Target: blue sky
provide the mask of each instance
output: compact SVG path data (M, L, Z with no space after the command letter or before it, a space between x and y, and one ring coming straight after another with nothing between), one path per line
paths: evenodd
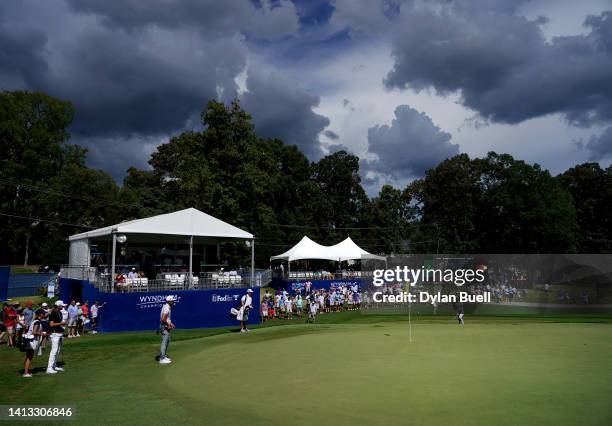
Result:
M199 128L199 111L211 97L226 101L238 97L252 115L258 133L297 145L313 160L341 148L357 153L368 192L373 195L384 182L402 186L447 157L463 152L480 157L489 151L506 152L526 161L539 163L555 174L584 161L596 161L609 166L612 155L612 1L398 0L273 0L245 1L160 0L100 2L96 0L25 0L0 3L0 87L5 90L20 89L41 90L73 102L78 112L71 130L73 142L89 147L89 164L109 171L119 182L129 166L147 167L147 159L156 146L183 130Z

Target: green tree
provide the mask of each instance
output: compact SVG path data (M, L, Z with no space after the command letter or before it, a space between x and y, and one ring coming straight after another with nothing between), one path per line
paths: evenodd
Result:
M612 209L612 167L603 170L597 163L585 163L571 168L557 177L562 187L571 194L576 213L577 223L579 228L577 236L578 250L583 253L594 253L612 250L612 220L609 213Z
M342 228L359 227L364 209L368 199L362 186L359 171L359 158L344 151L339 151L322 158L312 165L312 179L318 189L317 198L313 199L315 209L315 219L318 226L323 230L318 236L323 243L335 243L346 237L347 230L337 229Z
M39 261L52 262L65 261L68 252L66 238L71 233L82 231L82 228L61 224L66 223L84 224L90 226L103 226L110 213L106 207L116 196L116 185L107 174L88 169L85 165L86 149L67 143L70 134L66 130L75 114L72 105L43 93L22 91L6 92L0 92L0 213L0 238L3 242L0 263L12 263L21 260L26 264ZM43 222L29 218L44 218Z

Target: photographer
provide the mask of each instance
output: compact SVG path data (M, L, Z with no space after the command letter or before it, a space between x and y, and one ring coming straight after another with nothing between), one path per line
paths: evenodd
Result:
M63 368L57 366L56 364L58 355L61 349L61 342L63 337L65 322L62 315L61 310L64 304L61 300L55 302L54 307L49 315L49 328L50 336L49 336L52 346L48 362L46 373L49 374L55 374L59 371L63 371Z
M171 320L171 310L174 303L174 296L169 295L165 298L167 303L163 305L160 315L160 330L162 337L160 349L159 362L161 364L167 364L171 363L171 359L166 356L166 352L169 344L170 338L170 331L174 329L175 327Z

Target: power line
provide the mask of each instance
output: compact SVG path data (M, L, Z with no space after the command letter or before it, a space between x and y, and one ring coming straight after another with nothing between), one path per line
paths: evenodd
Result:
M59 195L70 198L77 199L82 201L93 202L97 202L115 206L120 207L143 207L139 204L135 203L128 203L114 202L112 201L94 197L85 197L83 196L51 189L44 189L39 186L36 186L4 179L0 179L0 183L21 187L36 191L54 195Z
M89 226L80 224L76 224L58 221L53 220L49 219L37 218L16 215L0 212L0 216L5 216L15 218L28 220L34 222L44 222L57 224L61 225L79 227L83 228L94 229L94 227Z

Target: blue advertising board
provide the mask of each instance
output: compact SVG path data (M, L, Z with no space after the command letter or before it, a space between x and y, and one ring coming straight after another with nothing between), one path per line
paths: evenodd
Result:
M109 331L156 330L159 324L160 311L168 295L174 296L176 300L172 309L172 320L178 328L195 328L239 325L235 318L229 314L230 309L238 304L240 299L246 292L247 288L164 291L125 293L104 293L99 291L87 281L61 279L61 296L65 302L75 297L82 301L87 301L91 303L95 300L104 305L100 310L98 331ZM259 288L254 288L253 301L253 308L250 312L248 323L255 324L259 322ZM81 285L80 294L76 295L77 285Z
M8 297L8 289L10 273L10 267L8 266L0 266L0 301L5 301Z

